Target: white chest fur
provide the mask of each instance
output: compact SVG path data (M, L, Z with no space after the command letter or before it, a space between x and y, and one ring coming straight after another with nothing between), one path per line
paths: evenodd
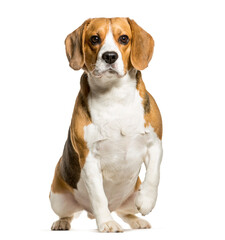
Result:
M103 92L99 92L91 91L88 98L88 102L92 120L92 124L88 125L84 130L85 134L84 137L90 152L95 159L98 159L103 179L103 187L109 203L109 208L112 210L116 208L133 192L142 163L147 153L147 134L145 133L144 122L144 111L141 98L136 88L136 79L127 75L123 78L119 79L120 82L112 87L107 91ZM82 187L82 179L79 185L78 182L78 189Z

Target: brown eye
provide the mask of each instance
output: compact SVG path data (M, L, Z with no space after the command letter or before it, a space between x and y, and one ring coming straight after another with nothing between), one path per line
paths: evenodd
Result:
M122 35L120 36L118 42L119 40L119 43L124 45L128 44L129 40L129 37L126 35Z
M90 40L92 44L92 45L96 45L101 43L101 40L99 36L95 35L93 36L91 36Z

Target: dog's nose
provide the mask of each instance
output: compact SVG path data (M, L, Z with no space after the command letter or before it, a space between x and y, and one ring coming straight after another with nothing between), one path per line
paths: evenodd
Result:
M118 54L117 53L112 51L113 52L107 51L109 52L105 52L102 56L102 57L106 63L113 64L118 58Z

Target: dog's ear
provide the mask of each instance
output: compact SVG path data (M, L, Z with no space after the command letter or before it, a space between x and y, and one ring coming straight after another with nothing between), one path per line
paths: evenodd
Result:
M78 70L82 68L84 65L85 60L84 49L84 38L87 24L90 22L90 19L88 19L78 28L70 34L69 34L65 40L66 52L67 57L69 62L70 67L74 69L74 70Z
M149 34L138 25L135 21L128 18L127 20L130 25L132 34L131 47L131 53L130 57L131 63L135 69L140 70L142 70L146 68L152 57L154 46L154 41L150 34Z

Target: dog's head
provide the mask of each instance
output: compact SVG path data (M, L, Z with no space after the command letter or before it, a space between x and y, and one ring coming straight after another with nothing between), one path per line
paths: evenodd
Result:
M66 48L66 52L70 65L73 69L78 70L82 68L96 78L111 78L115 77L119 78L123 76L132 68L139 70L142 70L147 67L152 56L154 45L153 37L137 25L135 21L128 18L96 18L86 20L80 27L70 34L67 37L65 41Z

